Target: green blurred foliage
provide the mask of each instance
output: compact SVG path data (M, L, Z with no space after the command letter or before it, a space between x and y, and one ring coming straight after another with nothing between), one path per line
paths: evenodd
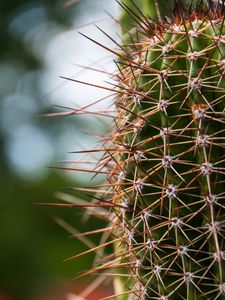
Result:
M1 201L0 217L1 223L0 240L1 238L1 250L0 263L1 267L0 276L0 286L17 296L22 298L41 286L61 279L72 278L75 274L83 269L82 262L77 263L72 261L65 263L64 260L85 248L82 244L69 237L65 230L58 226L54 220L56 216L66 220L78 228L79 217L77 210L66 208L46 207L37 203L45 203L54 201L53 195L55 191L63 188L68 185L68 181L54 171L47 178L37 184L28 184L15 177L10 174L1 180L0 189L5 189L4 197ZM7 186L8 192L6 190Z
M0 190L1 194L0 207L0 238L1 244L0 267L0 291L5 290L16 299L24 299L45 285L74 277L79 272L91 264L91 258L87 256L76 261L62 262L68 257L88 248L72 238L54 221L55 216L59 216L74 226L78 226L82 212L76 209L51 207L36 204L54 202L54 193L58 190L77 184L74 180L70 180L60 171L49 171L35 182L20 177L15 171L8 160L6 147L9 137L3 125L0 129ZM15 63L15 70L20 74L20 69L16 70L18 64L23 73L33 70L38 71L43 67L43 63L23 41L22 36L13 34L9 28L13 19L24 12L27 8L41 5L44 9L48 19L66 30L71 24L71 19L77 10L63 7L65 1L47 0L0 0L0 26L1 30L0 39L0 64ZM54 111L50 104L45 104L35 77L27 93L31 93L36 103L36 109L30 113L31 122L46 133L53 144L57 138L57 134L65 124L71 127L77 125L74 120L61 120L53 119L47 120L37 117L40 113ZM9 73L1 75L3 81L5 75L8 79L7 87L0 90L1 99L12 94L16 94L16 83L19 77L11 78ZM30 29L34 25L31 18ZM0 109L4 109L1 102ZM16 109L11 106L11 110Z

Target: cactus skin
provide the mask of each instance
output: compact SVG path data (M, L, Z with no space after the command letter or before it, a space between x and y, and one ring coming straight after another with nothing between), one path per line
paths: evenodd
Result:
M120 5L124 8L121 12L120 24L122 25L122 30L127 31L134 29L137 23L134 21L140 18L144 20L142 21L146 21L148 22L147 23L155 21L161 21L167 16L172 15L172 13L175 7L175 0L166 1L162 0L148 0L136 1L124 0ZM146 18L147 15L148 19L148 21Z
M222 1L174 1L172 6L164 11L169 18L160 17L151 10L154 1L133 2L123 0L122 5L125 10L121 18L123 33L130 37L123 46L124 52L119 54L118 71L115 75L115 89L108 89L117 93L115 104L117 112L114 118L115 124L109 136L105 138L104 153L98 164L99 172L108 173L107 182L100 187L90 188L89 192L97 191L94 197L99 214L109 206L109 212L105 213L111 229L105 239L102 247L114 244L114 255L109 255L91 271L102 271L111 267L115 285L115 298L119 300L147 299L170 300L225 300L225 134L225 17ZM135 31L139 32L134 40Z
M148 28L140 25L141 39L125 47L129 57L121 62L117 86L122 90L115 102L118 109L115 130L112 135L110 148L115 148L111 155L115 165L108 180L113 183L112 187L114 196L112 202L123 207L115 210L117 221L113 232L120 240L116 250L116 256L121 256L121 266L126 265L125 271L130 275L129 280L123 282L127 287L117 299L155 299L168 300L185 299L189 300L206 299L225 299L225 166L224 136L225 130L224 106L225 102L225 37L224 14L213 2L210 8L214 10L201 15L199 6L193 2L187 18L182 10L169 20L160 22ZM145 25L152 23L146 18ZM190 2L185 6L190 8Z

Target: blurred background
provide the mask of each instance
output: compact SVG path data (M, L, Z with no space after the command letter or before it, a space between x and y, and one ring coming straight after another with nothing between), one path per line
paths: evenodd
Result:
M93 25L96 24L111 36L118 40L116 22L110 15L117 18L119 9L115 0L0 0L0 111L0 248L0 300L34 299L71 300L81 300L73 295L78 294L82 288L88 287L89 283L84 280L73 280L81 271L91 267L93 255L82 257L77 260L64 261L69 257L88 249L87 245L70 236L74 232L100 228L105 225L90 218L84 223L82 217L85 212L76 208L48 207L39 203L61 202L62 195L69 193L73 196L70 187L90 185L91 175L50 169L49 166L59 165L60 161L67 160L71 161L81 159L81 155L70 152L82 149L94 148L97 141L95 133L103 134L108 125L106 120L93 117L75 116L61 118L43 117L44 114L67 111L67 108L80 108L108 95L105 91L64 80L60 76L70 77L97 84L107 84L108 75L82 68L78 64L113 72L112 55L79 34L79 31L110 47L116 46ZM99 289L99 295L90 294L89 299L97 299L109 292L109 287ZM105 99L92 108L97 109L109 107L111 99ZM96 245L98 240L91 240L92 245Z

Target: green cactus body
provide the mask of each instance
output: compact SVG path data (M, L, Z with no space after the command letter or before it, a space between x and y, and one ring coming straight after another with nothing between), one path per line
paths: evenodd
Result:
M120 283L121 296L117 299L149 299L172 300L225 299L225 171L225 114L224 110L225 96L225 37L224 14L218 9L212 13L201 15L195 11L186 18L184 11L170 20L160 22L145 31L140 25L141 39L127 46L129 57L121 62L117 85L121 92L116 100L118 112L115 129L112 135L111 148L113 144L112 160L115 165L111 171L110 181L114 195L112 201L120 207L115 208L115 227L113 232L120 239L116 246L116 257L121 257L121 269L125 265L124 271L127 276ZM146 0L146 7L151 3Z

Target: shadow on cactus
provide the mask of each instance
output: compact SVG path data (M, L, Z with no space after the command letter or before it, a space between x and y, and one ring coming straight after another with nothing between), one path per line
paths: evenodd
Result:
M107 174L106 182L100 186L85 188L86 192L93 193L93 201L86 206L94 206L96 215L104 216L109 225L102 229L104 237L100 246L87 252L100 250L104 253L104 247L113 244L114 253L99 260L87 274L98 273L108 280L111 275L115 288L115 293L107 299L150 299L169 300L185 299L190 300L199 299L216 300L225 299L225 142L225 18L223 1L148 1L124 1L120 4L123 11L121 19L122 43L111 50L118 57L116 65L119 71L113 75L115 82L113 87L97 87L111 91L114 95L116 111L113 116L113 123L109 136L105 136L100 152L105 151L93 172ZM77 81L67 77L67 80Z

